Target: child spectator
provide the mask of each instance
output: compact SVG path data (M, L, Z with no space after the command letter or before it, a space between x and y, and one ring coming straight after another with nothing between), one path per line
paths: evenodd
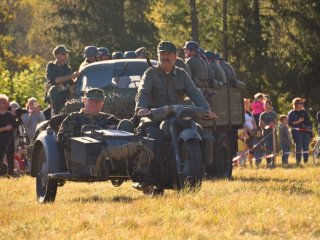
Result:
M261 93L257 93L254 95L255 101L251 104L252 114L253 114L257 127L259 124L259 118L261 113L264 112L264 104L263 106L264 95Z
M288 127L288 117L285 115L281 115L279 119L280 120L279 129L280 144L282 149L282 164L283 166L287 166L288 164L288 158L290 150L291 144L291 138Z
M263 136L265 137L264 143L265 141L266 150L266 154L270 156L272 154L274 154L273 143L273 135L274 131L272 129L276 127L277 119L277 115L272 109L272 103L270 100L266 100L264 103L265 112L261 113L259 121L259 125L263 132ZM274 158L273 156L267 158L267 167L271 168L275 167Z
M254 156L255 160L256 168L259 168L260 164L261 164L262 158L265 154L265 149L266 151L265 145L263 140L262 142L262 138L263 138L261 129L257 129L256 132L255 136L253 140L253 146L255 147L254 152Z
M244 166L246 161L246 157L247 157L245 153L246 149L245 138L246 140L246 131L243 129L238 129L238 150L237 155L239 158L237 162L239 163L236 165Z

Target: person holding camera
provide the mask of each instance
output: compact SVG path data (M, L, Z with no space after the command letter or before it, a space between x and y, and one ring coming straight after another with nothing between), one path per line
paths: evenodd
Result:
M291 132L293 140L295 144L296 160L296 165L300 167L301 158L303 152L303 157L304 163L308 163L309 149L309 144L312 137L312 125L309 114L304 108L304 102L305 100L299 97L297 97L292 100L293 109L289 112L288 117L289 126L291 127Z
M29 140L31 140L34 138L36 130L37 124L39 124L41 122L46 120L44 115L42 111L40 111L40 108L37 102L36 98L33 97L28 99L27 106L28 111L29 112L22 114L21 118L26 130Z
M0 168L1 168L5 167L3 165L4 155L8 156L7 157L8 167L8 176L13 176L14 174L13 168L14 160L14 138L13 129L14 119L11 112L8 111L9 107L9 97L4 94L0 94L0 161L1 165Z

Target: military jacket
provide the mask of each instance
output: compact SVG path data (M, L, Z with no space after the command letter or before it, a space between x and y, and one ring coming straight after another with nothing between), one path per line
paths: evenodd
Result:
M208 103L205 99L200 90L195 85L186 71L178 67L174 67L173 71L167 74L162 70L160 66L155 67L149 67L144 74L136 96L136 110L143 108L148 108L159 107L167 105L179 104L183 104L184 96L187 95L193 102L196 106L201 107L210 111L210 107Z
M176 66L184 69L189 75L191 78L191 72L189 67L184 61L184 60L178 57L176 60L175 65Z
M72 113L67 116L62 123L57 135L57 138L60 143L62 143L65 148L70 149L71 146L71 142L70 138L75 137L81 136L81 128L85 125L95 125L99 126L104 129L107 129L109 126L118 124L120 120L116 117L112 115L105 113L101 112L97 115L91 115L86 113L82 111L78 112Z
M219 64L214 61L212 61L209 66L210 66L214 73L215 79L216 79L220 82L224 83L228 83L227 82L226 76L222 68Z
M204 60L199 57L195 56L190 56L192 57L188 58L186 62L190 69L191 73L191 77L197 87L207 87L208 79L208 70Z
M56 78L59 77L68 75L72 74L72 72L70 66L66 64L62 65L60 65L56 62L58 61L50 61L47 65L46 69L46 73L47 83L54 85L56 84ZM71 82L71 79L70 80Z
M228 82L233 83L236 81L236 74L234 68L228 63L222 60L220 63L220 65L222 68L226 76Z

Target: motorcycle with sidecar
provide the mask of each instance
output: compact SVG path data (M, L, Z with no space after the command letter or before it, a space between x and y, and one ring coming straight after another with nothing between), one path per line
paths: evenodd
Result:
M202 182L205 159L212 158L212 134L208 133L197 123L197 119L206 119L207 111L194 106L184 105L171 105L158 108L151 109L147 117L159 125L155 127L150 127L146 129L145 135L136 134L119 129L115 130L100 129L96 126L84 126L79 137L71 138L71 151L66 152L57 141L56 131L49 127L40 132L34 144L31 167L31 176L36 177L36 188L37 200L42 203L55 201L57 188L64 185L66 181L87 182L106 181L110 180L114 187L118 187L125 181L131 180L140 184L144 193L150 195L163 194L165 189L175 189L179 190L200 188Z

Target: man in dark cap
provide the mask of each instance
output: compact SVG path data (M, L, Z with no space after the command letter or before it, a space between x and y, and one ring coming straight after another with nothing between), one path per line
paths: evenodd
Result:
M109 50L105 47L100 47L98 48L99 60L101 61L108 60L110 59L110 55Z
M70 85L72 85L74 80L79 76L79 71L73 72L67 62L69 50L63 45L59 45L54 49L52 53L56 60L48 62L46 69L47 89L47 95L46 100L51 103L55 114L59 114L59 113L65 102L70 92Z
M176 47L172 42L164 41L159 44L157 49L158 55L158 66L148 68L144 74L136 96L136 111L139 117L147 114L150 112L150 108L176 104L183 104L185 94L188 95L195 105L203 108L209 111L209 117L214 119L215 114L210 111L210 107L199 89L195 85L186 71L175 66L175 62L177 57Z
M98 59L99 55L98 50L96 46L86 46L85 48L84 55L85 59L81 64L79 68L79 70L80 70L87 65L94 62L98 61L99 57Z
M161 107L167 105L183 104L185 95L187 95L195 105L208 111L208 117L212 119L215 117L215 113L212 112L208 103L202 94L199 88L197 88L187 72L183 68L175 67L175 63L177 56L177 50L175 45L169 41L161 41L157 47L158 59L158 65L148 68L143 75L136 97L136 107L135 109L138 116L143 117L138 128L138 133L144 135L157 138L157 133L154 132L153 128L158 129L160 122L154 122L150 119L146 117L150 112L150 108ZM142 190L146 187L143 183L134 183L133 187ZM150 173L152 176L152 169Z
M75 112L70 114L66 117L62 123L58 132L57 137L58 141L62 144L67 152L70 152L71 142L70 137L76 137L81 135L81 128L85 125L95 125L99 126L104 129L111 128L115 128L119 122L118 118L112 115L105 113L101 112L104 102L105 96L103 90L96 88L88 89L83 100L84 104L84 108L81 109L80 112Z
M183 47L187 65L189 66L191 73L191 77L197 87L204 88L208 86L208 78L209 80L208 70L207 66L203 59L201 58L199 49L199 45L197 42L193 41L187 41Z

